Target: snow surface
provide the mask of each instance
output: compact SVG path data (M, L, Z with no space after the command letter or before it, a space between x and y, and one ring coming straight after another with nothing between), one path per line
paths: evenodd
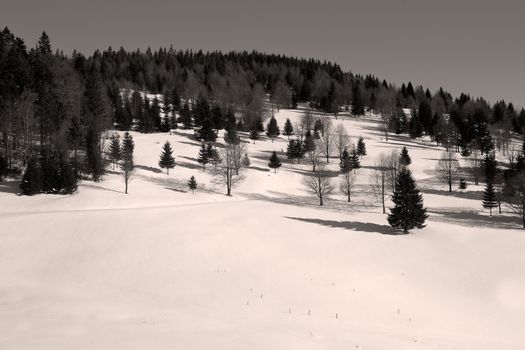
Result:
M272 142L266 139L247 144L252 165L244 182L234 189L232 198L224 196L225 189L213 183L195 160L200 144L192 138L192 132L179 130L174 134L134 134L137 170L126 196L121 176L111 170L101 183L82 182L75 196L40 195L31 197L17 196L17 184L11 181L0 184L0 349L455 349L524 349L525 345L525 238L518 219L507 212L491 217L481 208L481 186L470 185L466 192L448 194L446 185L438 182L432 173L442 150L428 141L410 141L407 137L394 135L386 142L374 116L355 118L343 113L335 123L343 123L354 141L362 134L369 154L363 158L353 203L347 204L343 195L334 193L322 209L301 183L302 173L311 167L284 162L276 175L266 167L271 151L286 151L286 136ZM409 235L393 235L378 204L372 197L368 179L377 154L399 148L406 144L413 161L412 169L429 210L428 226ZM158 157L165 139L171 141L178 165L168 175L158 169ZM276 116L282 129L286 117L296 123L301 111L281 110ZM186 186L190 176L195 175L200 187L193 196ZM334 158L329 166L335 170L339 166Z

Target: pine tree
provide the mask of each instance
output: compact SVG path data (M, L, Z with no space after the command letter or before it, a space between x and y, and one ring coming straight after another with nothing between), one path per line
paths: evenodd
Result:
M99 182L104 172L104 162L102 156L100 141L100 134L95 126L91 125L88 129L86 137L86 142L87 164L89 170L95 182Z
M8 165L6 159L0 155L0 183L3 179L3 177L7 175Z
M351 151L350 156L352 166L352 170L353 168L355 173L355 170L361 168L359 154L356 148L354 146Z
M188 129L192 128L193 125L191 111L189 107L189 104L186 102L183 106L182 110L180 112L180 117L179 119L182 124L184 129Z
M209 152L205 143L202 143L201 148L200 148L197 160L198 163L202 165L204 172L207 164L210 162L209 153Z
M305 134L305 136L303 144L303 149L304 153L307 153L315 150L316 149L316 145L313 137L310 130L307 130Z
M367 154L366 149L365 143L363 137L360 136L357 143L357 154L361 157L366 155Z
M288 143L287 150L287 157L292 160L296 158L299 164L301 158L303 157L305 153L304 148L304 143L299 140L290 139Z
M423 207L423 199L415 182L410 171L405 168L400 171L397 177L394 193L392 199L394 203L394 207L390 209L391 212L388 216L388 221L391 226L395 228L402 229L405 234L414 228L421 228L425 227L424 223L428 216L426 208Z
M401 151L399 159L399 163L401 166L405 166L405 167L411 164L411 159L409 155L408 151L406 147L403 147L402 151Z
M247 153L245 153L241 161L241 165L246 168L247 168L251 165L251 161L250 160Z
M487 181L483 196L482 204L484 208L488 208L490 213L490 216L492 216L492 208L494 208L498 207L498 203L496 199L496 193L493 185L492 182L487 179Z
M345 147L341 155L340 159L340 169L342 173L346 173L350 172L354 169L353 166L354 164L352 156L351 156L346 147Z
M109 147L109 157L112 163L112 168L115 169L115 164L116 166L117 162L121 160L122 155L121 153L120 138L118 134L113 134L115 135L112 135Z
M467 183L465 178L460 178L459 187L460 190L465 190L467 187Z
M201 127L200 129L195 131L195 135L198 140L201 140L205 142L213 142L217 139L217 135L214 130L211 122L210 118L207 118L202 120Z
M191 176L188 182L188 186L190 190L192 190L193 195L194 193L194 192L197 188L197 182L194 176Z
M271 138L272 141L272 143L274 139L280 135L280 130L278 126L277 122L274 116L273 115L267 125L266 132L267 136Z
M497 172L497 162L495 156L495 155L492 151L491 153L487 153L484 158L484 162L483 164L487 181L493 183L495 176L496 178Z
M42 175L40 167L36 159L30 158L26 169L23 176L20 186L21 191L25 195L32 195L40 193L42 190Z
M353 86L352 91L352 114L357 116L364 115L365 110L364 109L364 104L360 85L359 81L356 81Z
M273 169L276 174L278 168L281 167L282 164L276 152L277 151L273 151L271 156L269 160L268 166Z
M125 194L129 193L128 192L128 187L132 174L134 170L134 142L132 137L127 131L123 138L121 154L122 152L122 158L121 169L123 170L123 174L125 185Z
M287 118L284 126L284 130L283 135L288 136L289 139L289 136L293 135L294 131L292 124L289 118Z
M175 159L173 156L173 151L169 142L167 140L163 146L162 152L160 156L159 164L160 168L165 169L167 169L167 175L169 175L169 170L175 167Z
M233 124L233 126L228 128L225 132L224 139L227 144L230 144L237 145L241 142L241 138L239 136L237 132L237 129L235 124Z
M255 141L259 139L259 130L258 132L257 128L252 128L250 132L250 136L249 136L251 140L253 140L254 145L255 143Z

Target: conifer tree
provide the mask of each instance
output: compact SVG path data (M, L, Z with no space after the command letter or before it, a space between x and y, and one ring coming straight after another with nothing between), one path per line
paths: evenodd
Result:
M125 184L125 194L128 194L128 186L131 179L132 174L134 170L134 142L132 137L127 131L124 135L122 145L122 151L121 149L122 157L121 168L123 172L123 176Z
M494 208L498 207L498 203L496 199L496 193L493 185L492 182L487 179L487 181L483 196L482 204L484 208L488 208L489 210L490 216L492 216L492 208Z
M201 147L198 154L197 161L198 163L202 165L204 172L207 164L210 162L209 153L209 152L205 143L202 143Z
M189 188L192 192L194 195L194 192L197 188L197 182L194 176L191 176L188 182L188 186Z
M6 159L0 155L0 182L2 181L4 176L7 174L8 166Z
M183 125L183 129L188 129L192 128L193 125L191 111L189 107L189 104L186 102L183 106L182 110L180 112L180 116L179 120Z
M227 144L232 144L236 145L240 143L241 142L241 138L239 136L237 132L237 128L235 124L231 125L233 126L227 126L227 128L225 132L224 139Z
M408 151L406 147L403 147L403 148L400 154L399 163L401 166L405 166L405 167L411 164L411 159L409 155Z
M196 138L205 142L213 142L217 139L217 135L214 130L211 122L210 118L205 118L207 119L203 119L201 124L201 128L195 131L195 134Z
M159 164L160 168L165 169L167 169L167 175L169 175L169 170L175 167L175 159L173 156L173 151L171 145L167 140L163 146L163 148L160 157Z
M390 209L391 212L388 216L388 221L391 226L398 229L402 229L405 234L414 228L421 228L425 227L424 223L428 216L426 208L423 207L423 199L409 169L404 168L400 170L396 182L394 193L392 199L394 203L394 207Z
M26 169L23 176L20 186L21 191L25 195L32 195L40 193L42 190L42 175L40 167L36 159L34 158L30 158Z
M292 124L289 118L287 118L284 126L284 130L283 135L288 136L289 139L289 136L293 135L294 131Z
M352 170L353 168L355 173L355 170L361 168L359 156L359 154L356 148L354 146L351 151L350 156L352 166Z
M287 157L292 160L296 158L299 164L301 157L302 159L305 153L304 148L304 143L299 140L290 139L288 143L287 150Z
M316 145L313 137L310 130L307 130L305 134L305 137L303 143L303 152L305 153L313 151L316 149Z
M465 178L460 178L459 185L459 189L461 190L465 190L467 187L467 183Z
M364 105L362 93L359 81L355 81L357 82L353 85L352 92L352 114L357 116L364 115L365 109L364 110Z
M250 136L249 136L251 140L253 140L254 145L255 143L255 141L259 139L259 130L258 132L257 128L252 128L250 131Z
M122 154L121 156L121 151L120 138L118 134L113 134L115 135L112 135L109 147L109 157L112 163L112 168L115 169L115 165L121 160Z
M268 166L273 169L274 169L274 173L276 173L278 168L281 167L282 164L276 152L277 151L273 151L271 156L269 160Z
M357 153L361 158L367 154L366 149L365 143L363 137L360 136L357 143L357 149L356 147Z
M265 130L262 119L258 117L257 117L255 121L255 126L256 130L260 133L264 132Z
M491 153L487 153L484 158L484 162L483 165L487 182L489 182L493 183L495 178L497 174L497 162L495 156L495 155L492 151Z
M278 126L277 122L274 116L273 115L267 125L266 132L267 136L272 140L272 143L274 139L280 135L280 130Z
M346 147L345 147L341 155L340 165L340 169L342 173L352 172L354 163L352 157L348 151Z
M251 165L251 161L250 160L247 153L245 153L241 161L241 165L246 168L247 168Z
M100 141L100 134L96 126L90 125L87 132L86 137L86 142L87 164L89 170L95 182L99 182L104 172L104 162L102 156Z

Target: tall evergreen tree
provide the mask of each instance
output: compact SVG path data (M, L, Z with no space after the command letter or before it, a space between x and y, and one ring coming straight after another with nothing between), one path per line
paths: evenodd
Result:
M179 121L183 124L183 128L186 129L191 129L193 125L191 111L188 103L186 102L183 106L182 110L180 112L180 117Z
M352 170L353 168L355 172L356 169L362 168L361 167L359 153L355 147L353 147L350 154L350 158L352 166Z
M272 140L272 143L274 139L280 135L280 130L278 126L277 121L273 115L267 125L266 130L266 132L267 136Z
M194 195L194 193L197 188L197 182L194 176L191 176L188 182L188 186L189 188L192 192Z
M217 135L214 130L211 122L210 118L207 118L203 120L202 119L201 128L195 131L195 135L197 139L206 142L213 142L217 139Z
M484 208L488 208L490 213L490 216L492 216L492 208L494 208L498 207L498 203L496 199L496 193L493 185L492 182L487 179L487 181L483 196L482 204Z
M120 138L118 134L113 134L115 135L112 135L109 147L109 157L112 163L112 168L115 169L115 165L120 161L122 156L121 151Z
M104 163L102 155L101 145L100 140L100 132L97 126L92 123L88 128L86 136L86 143L87 163L88 169L94 181L97 182L101 180L101 178L104 173Z
M169 170L174 168L175 166L175 159L173 156L173 151L171 145L167 140L163 146L163 148L160 157L159 164L160 168L168 170L167 171L167 175L169 175Z
M354 161L352 157L348 151L346 146L341 154L340 161L340 169L342 173L344 173L351 172L353 169Z
M255 143L255 141L259 139L259 132L257 128L252 128L250 131L250 136L249 136L251 140L253 140L254 145Z
M357 148L356 146L357 153L361 158L367 154L366 149L365 143L363 137L360 136L357 142Z
M288 136L289 139L289 136L293 135L294 131L292 124L289 118L287 118L284 126L284 130L283 135Z
M32 195L40 193L42 190L42 175L41 171L40 166L35 158L30 158L22 179L20 186L21 191L25 195Z
M362 93L361 88L359 81L356 81L353 86L352 91L352 114L358 116L364 115L365 109Z
M122 151L121 149L122 157L121 167L123 174L125 185L125 194L128 194L128 186L131 179L132 174L134 170L134 142L132 137L127 131L124 135L122 145Z
M277 151L273 151L271 156L269 160L268 166L273 169L274 169L274 173L276 173L278 168L281 167L282 164L276 152Z
M206 165L210 162L210 158L209 152L205 143L202 143L201 147L198 154L197 161L198 163L202 165L204 171L206 169Z
M392 199L394 203L394 207L390 209L391 212L388 216L388 221L391 226L395 228L402 229L405 234L414 228L421 228L425 227L424 223L428 216L426 208L423 207L423 199L409 169L403 168L399 173L397 177L394 193Z
M402 151L401 151L399 159L399 163L400 165L405 167L411 164L411 159L409 155L408 151L406 147L403 147Z

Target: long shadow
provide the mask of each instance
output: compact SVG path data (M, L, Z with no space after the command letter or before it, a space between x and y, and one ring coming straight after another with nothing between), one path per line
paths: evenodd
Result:
M437 221L448 222L464 226L473 227L473 226L506 229L521 229L522 227L521 219L517 217L505 216L497 214L497 209L493 210L493 216L491 217L488 213L482 214L476 211L460 211L451 209L440 209L428 210L432 214L432 220Z
M161 173L164 172L160 169L154 167L139 165L135 165L136 168L143 170L149 171L155 173Z
M427 188L421 188L421 192L424 194L440 195L445 196L465 199L474 200L479 200L481 201L483 195L483 191L476 191L460 192L456 191L450 192L447 190L439 190Z
M201 165L187 162L180 161L176 161L176 166L179 166L191 169L197 169L201 170L202 168L202 166Z
M98 185L91 184L84 182L80 185L82 187L89 188L97 190L104 191L113 192L122 194L124 192L113 189L108 188Z
M372 233L376 233L388 235L402 235L403 233L394 229L387 225L381 225L373 223L369 223L352 221L346 221L324 220L320 219L308 218L291 217L285 216L285 218L311 223L334 228L342 228L354 231L358 231Z
M20 183L17 181L7 181L3 180L5 181L0 182L0 192L12 194L18 194L20 191Z
M179 143L195 146L199 146L200 147L201 145L202 144L197 142L183 141L179 141Z

